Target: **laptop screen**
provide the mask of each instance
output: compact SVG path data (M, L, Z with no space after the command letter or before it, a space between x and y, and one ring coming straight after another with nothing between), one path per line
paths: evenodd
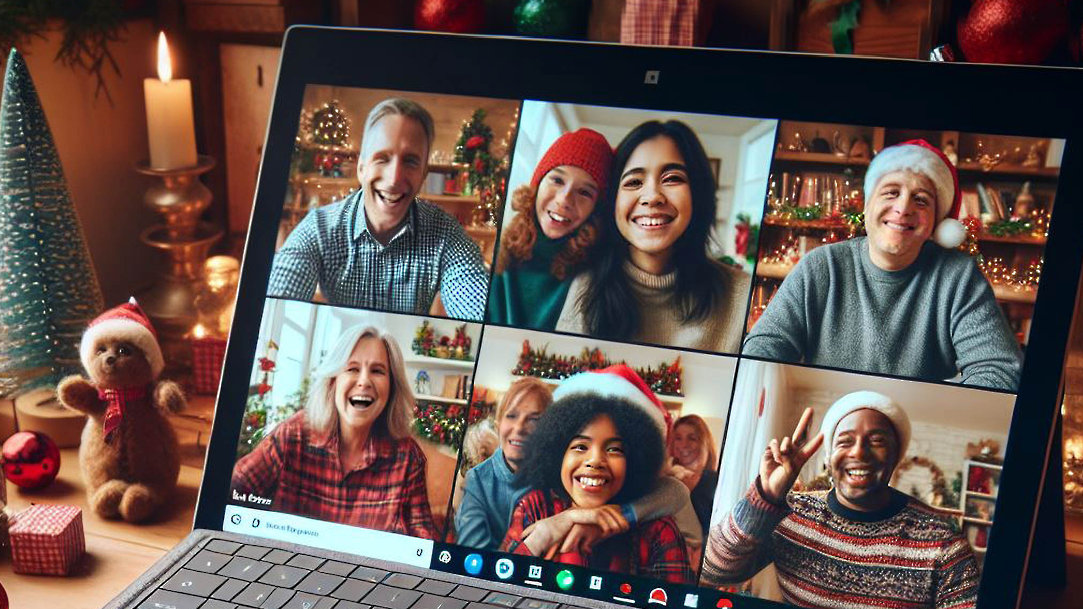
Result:
M311 84L305 88L241 426L222 528L617 603L709 609L772 601L799 606L967 607L975 604L996 517L1005 452L1027 349L1064 140L896 124L847 124L569 103L555 99L507 99Z

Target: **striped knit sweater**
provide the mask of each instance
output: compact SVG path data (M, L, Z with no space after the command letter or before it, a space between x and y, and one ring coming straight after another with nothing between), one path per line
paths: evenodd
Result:
M858 512L840 505L833 492L790 493L784 506L775 505L763 497L757 480L747 494L724 520L712 527L705 556L701 584L711 586L731 585L749 579L773 561L785 602L797 605L829 609L886 608L907 609L916 608L959 609L975 607L980 573L968 542L941 516L921 502L895 490L889 507L876 512Z

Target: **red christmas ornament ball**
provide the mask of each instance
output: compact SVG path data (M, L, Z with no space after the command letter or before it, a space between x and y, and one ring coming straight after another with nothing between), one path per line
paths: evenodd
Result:
M421 0L416 4L414 16L414 25L416 29L456 33L481 33L485 23L485 7L484 0Z
M25 431L14 434L3 443L2 449L3 467L6 477L21 488L28 489L41 488L51 483L58 474L61 460L59 450L55 442L44 433Z
M959 46L968 62L1016 64L1037 64L1046 59L1067 36L1069 20L1068 4L1066 0L976 0L966 17L959 22L957 30Z

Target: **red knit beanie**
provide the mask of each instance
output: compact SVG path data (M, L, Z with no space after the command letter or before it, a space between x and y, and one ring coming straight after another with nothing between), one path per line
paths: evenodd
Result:
M554 168L561 166L574 166L587 172L595 181L601 190L605 190L613 155L613 150L604 136L596 131L586 128L563 134L550 146L537 165L530 184L536 188L544 175Z

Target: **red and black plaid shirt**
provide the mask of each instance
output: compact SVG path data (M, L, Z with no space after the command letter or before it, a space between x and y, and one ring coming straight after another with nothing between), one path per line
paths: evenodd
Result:
M334 522L431 539L435 539L435 531L426 489L426 460L419 446L410 438L395 440L379 433L370 434L357 467L348 472L343 470L339 454L338 435L325 436L310 429L304 417L304 411L300 411L279 425L248 454L236 463L232 476L232 485L235 491L273 499L272 508L278 511Z
M680 531L672 517L667 516L638 524L629 531L612 537L596 545L590 555L560 554L555 560L597 569L649 577L673 583L695 584L695 580L686 546ZM530 524L555 515L569 508L569 504L556 494L534 489L522 497L514 510L507 534L501 546L502 550L522 555L532 555L523 540L523 532Z

